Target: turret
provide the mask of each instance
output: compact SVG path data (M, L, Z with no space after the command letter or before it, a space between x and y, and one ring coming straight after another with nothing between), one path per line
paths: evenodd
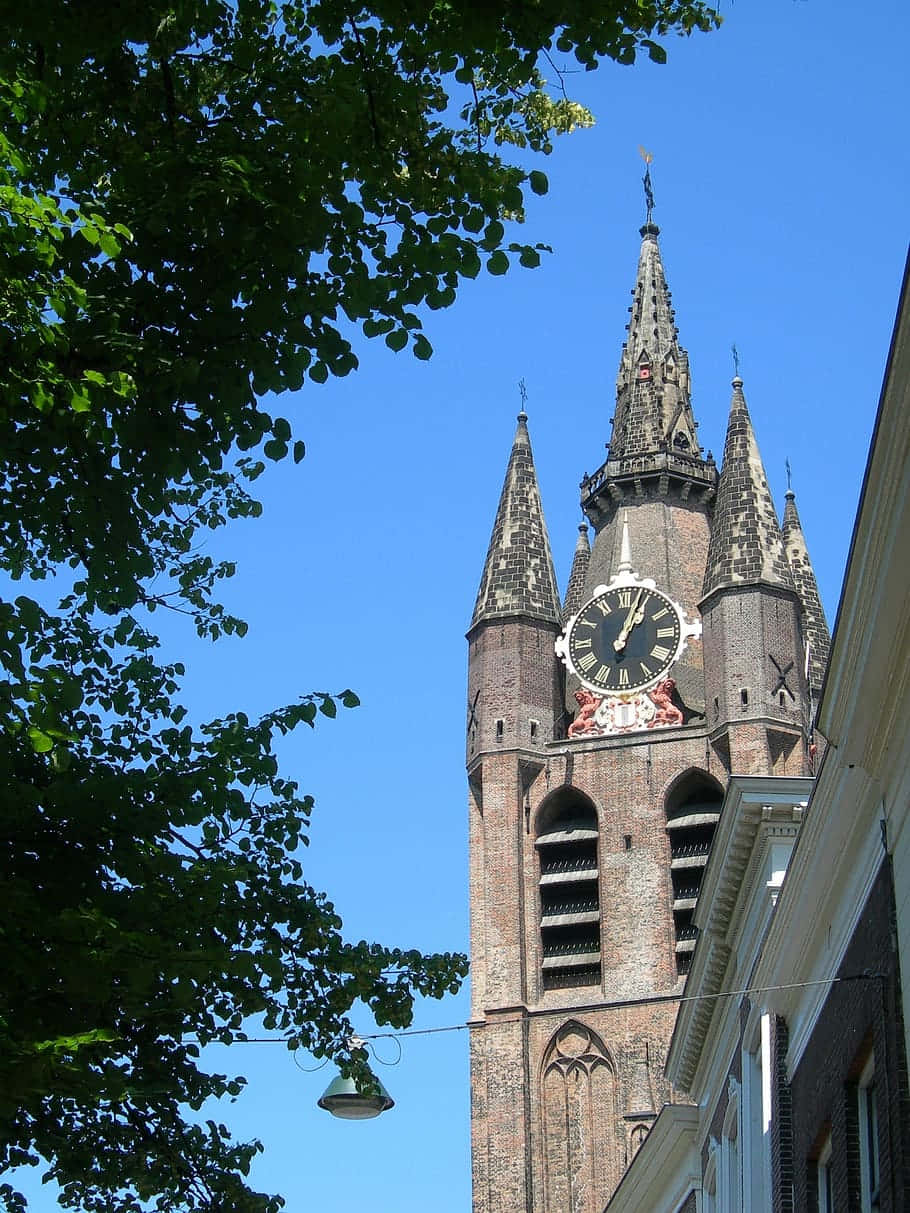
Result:
M552 739L562 713L560 679L553 646L561 624L560 604L549 541L542 509L525 412L520 414L468 636L469 646L468 727L467 751L468 765L485 752L522 748L537 750Z
M579 532L562 610L563 623L569 619L579 608L584 600L584 590L591 553L587 523L583 522L578 527Z
M801 608L743 391L742 379L735 379L700 609L702 613L707 717L715 749L732 774L808 774L806 749L807 699L801 626Z
M795 501L795 494L789 489L786 494L786 502L782 529L785 551L803 612L803 629L805 649L805 668L813 704L818 703L829 655L830 635Z

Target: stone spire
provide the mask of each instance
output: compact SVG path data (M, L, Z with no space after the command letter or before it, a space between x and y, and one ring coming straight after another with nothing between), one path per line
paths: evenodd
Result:
M782 530L785 551L803 612L805 639L808 651L808 672L807 679L813 698L817 702L821 689L829 655L830 635L795 501L795 494L789 489L786 494L786 502Z
M642 241L627 339L623 347L617 381L617 399L609 455L610 461L657 455L664 450L695 458L702 457L691 407L688 355L679 342L671 296L666 283L658 240L659 228L649 221L640 229Z
M527 415L522 411L518 416L518 423L475 606L471 626L490 619L521 616L560 623L560 605L549 541L542 509L527 424Z
M564 602L562 614L562 619L564 623L577 612L584 600L583 593L591 552L588 533L588 526L586 522L581 522L578 527L579 533Z
M703 591L705 597L720 587L759 583L793 591L795 587L784 547L784 541L770 492L743 391L743 380L737 376L732 381L733 393L708 554Z

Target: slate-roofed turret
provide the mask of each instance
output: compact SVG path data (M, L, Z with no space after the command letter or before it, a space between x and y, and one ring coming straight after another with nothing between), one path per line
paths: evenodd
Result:
M749 584L763 584L790 590L795 588L784 546L784 541L754 433L743 390L743 380L737 376L733 381L733 393L710 541L703 591L705 597L722 587Z
M641 229L642 240L627 339L623 347L617 380L617 400L609 449L611 461L656 455L667 450L691 457L701 456L691 404L688 355L679 342L670 292L667 286L658 240L659 228L649 221Z
M733 392L701 600L706 697L716 751L732 774L807 774L807 699L800 603L786 554L784 542L744 396L740 376L733 379Z
M808 649L808 682L816 703L820 693L829 655L830 635L795 501L795 494L788 489L782 528L785 551L803 611L804 633Z
M473 614L472 627L483 621L499 618L522 616L556 622L560 622L560 604L550 546L542 509L527 424L527 415L522 411L518 416L518 423Z
M579 532L561 616L564 623L577 612L584 600L584 589L591 552L587 523L579 523Z

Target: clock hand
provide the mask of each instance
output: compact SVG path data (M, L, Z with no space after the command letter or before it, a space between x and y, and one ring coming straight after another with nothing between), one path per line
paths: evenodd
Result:
M645 587L640 587L619 634L613 644L616 652L621 652L632 629L636 624L642 622L644 617L644 607L639 613L639 605Z

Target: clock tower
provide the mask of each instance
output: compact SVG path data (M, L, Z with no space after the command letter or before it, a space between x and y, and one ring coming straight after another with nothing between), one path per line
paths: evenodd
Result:
M701 446L691 404L688 358L679 338L654 223L644 225L627 339L622 348L608 458L581 486L584 515L561 609L525 415L521 412L470 628L467 759L470 807L472 1153L475 1213L601 1213L662 1105L675 1098L662 1072L695 939L691 916L730 774L810 774L811 687L824 665L828 635L795 506L788 498L784 532L777 520L739 377L735 380L721 471Z

